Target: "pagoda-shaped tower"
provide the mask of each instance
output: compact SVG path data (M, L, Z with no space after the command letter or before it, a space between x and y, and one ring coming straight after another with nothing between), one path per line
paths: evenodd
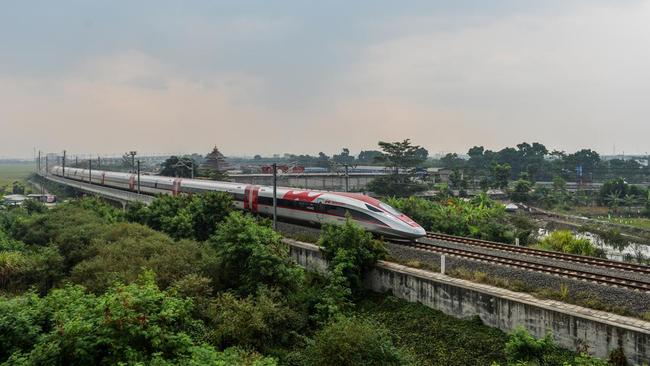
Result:
M207 154L204 161L199 168L207 173L208 176L215 172L222 173L232 168L227 162L225 156L220 152L216 146L215 146L211 153Z

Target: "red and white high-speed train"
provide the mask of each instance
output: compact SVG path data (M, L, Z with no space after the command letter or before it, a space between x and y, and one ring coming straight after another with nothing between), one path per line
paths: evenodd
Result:
M277 214L279 218L308 223L325 224L339 224L345 221L347 211L354 221L369 231L386 236L411 239L421 237L426 234L422 227L407 216L388 205L374 198L358 193L300 190L284 187L277 187ZM273 187L227 182L157 176L140 175L140 192L150 194L170 194L175 196L182 193L188 194L215 191L228 192L234 197L234 204L237 208L255 213L273 215ZM65 168L65 176L62 166L55 166L50 170L53 175L84 182L137 192L137 178L136 174L71 168Z

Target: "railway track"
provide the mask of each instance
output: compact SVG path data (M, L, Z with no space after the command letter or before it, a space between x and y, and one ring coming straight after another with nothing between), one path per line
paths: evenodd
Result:
M535 272L594 283L642 292L650 292L650 282L630 279L614 275L606 275L594 273L586 271L565 268L554 264L541 264L537 262L503 257L495 254L480 253L469 250L439 246L434 244L430 244L418 242L408 242L396 240L391 240L392 243L434 253L492 264L495 264Z
M426 238L442 241L464 244L489 249L518 253L526 255L563 261L577 263L585 265L596 266L604 268L634 272L650 275L650 266L641 265L616 261L605 259L578 255L548 251L488 241L477 239L460 237L443 234L433 233L427 233Z

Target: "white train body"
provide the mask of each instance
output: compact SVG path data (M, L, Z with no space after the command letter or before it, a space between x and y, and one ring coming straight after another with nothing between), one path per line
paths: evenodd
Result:
M308 223L325 224L342 224L347 212L355 222L369 231L387 236L412 239L424 236L426 231L417 223L388 205L374 198L358 193L300 190L284 187L277 187L277 213L279 218ZM227 182L145 175L140 175L140 192L150 194L172 194L170 195L201 193L212 191L226 192L232 194L236 208L254 213L273 215L273 186L260 186L242 183ZM65 168L65 175L61 166L54 166L50 172L54 175L78 181L131 191L137 191L137 174L72 168Z

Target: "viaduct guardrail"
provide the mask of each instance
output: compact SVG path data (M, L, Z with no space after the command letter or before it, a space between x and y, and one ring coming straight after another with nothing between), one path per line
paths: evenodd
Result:
M64 185L94 195L122 204L124 208L129 202L141 202L148 206L155 198L153 196L135 193L107 187L80 182L46 174L36 173L41 177L49 181Z

